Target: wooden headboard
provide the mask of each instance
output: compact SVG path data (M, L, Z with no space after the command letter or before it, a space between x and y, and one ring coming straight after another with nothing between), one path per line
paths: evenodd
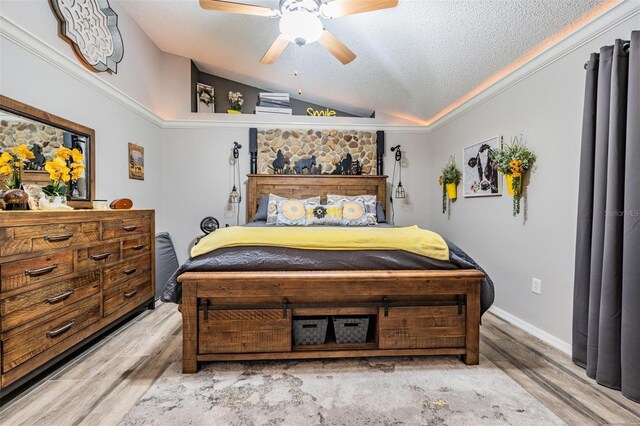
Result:
M273 194L289 198L307 198L320 195L322 203L326 202L326 194L355 195L376 195L378 201L382 201L382 206L386 211L386 194L387 176L370 175L280 175L249 174L247 188L247 220L251 220L256 214L259 202L260 195L266 195Z

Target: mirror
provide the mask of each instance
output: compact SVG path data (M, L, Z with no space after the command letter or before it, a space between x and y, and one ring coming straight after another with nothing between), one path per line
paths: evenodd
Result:
M78 150L84 157L84 163L86 167L81 176L68 190L70 197L69 205L76 208L91 208L95 196L94 163L94 144L95 134L93 130L61 118L57 117L35 108L0 95L0 152L25 143L36 157L26 164L23 176L23 183L45 186L50 183L49 174L44 169L45 162L52 160L57 150L61 147Z

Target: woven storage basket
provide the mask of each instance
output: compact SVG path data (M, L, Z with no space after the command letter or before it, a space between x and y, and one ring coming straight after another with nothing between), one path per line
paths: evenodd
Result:
M321 344L325 343L328 321L328 317L308 318L301 319L293 318L293 336L295 345L304 345Z
M366 343L369 321L369 317L333 317L333 322L336 339L336 342L340 344L347 343Z

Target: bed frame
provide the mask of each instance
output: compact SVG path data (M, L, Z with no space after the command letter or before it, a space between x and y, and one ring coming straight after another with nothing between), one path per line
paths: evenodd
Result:
M237 272L186 272L177 278L182 284L183 344L183 373L196 373L200 361L215 361L433 355L458 355L468 365L479 364L480 283L484 275L475 270L372 270L368 271ZM324 201L328 193L351 195L374 194L381 200L386 200L386 176L318 176L248 175L247 218L255 216L260 195L272 193L282 196L303 198L320 195ZM369 316L369 332L365 343L337 344L330 338L326 343L317 345L293 345L292 340L292 320L297 317L335 316Z

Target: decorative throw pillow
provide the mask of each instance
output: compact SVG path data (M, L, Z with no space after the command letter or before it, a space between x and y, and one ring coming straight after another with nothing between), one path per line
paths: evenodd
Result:
M343 209L342 213L343 219L343 225L348 226L368 226L370 222L369 218L366 212L365 206L362 202L358 201L345 201L343 204Z
M259 200L258 208L255 215L253 219L253 222L265 221L267 220L267 214L269 197L266 195L260 195Z
M377 223L382 223L386 222L386 217L382 202L381 201L377 201L376 206L376 213Z
M364 205L365 209L365 213L368 220L368 225L375 225L378 223L376 215L376 195L368 195L348 196L332 194L327 194L327 204L336 204L342 202L360 202Z
M304 226L306 223L306 213L304 201L290 199L288 200L282 200L278 201L277 206L278 212L276 226Z
M337 204L333 205L306 205L306 226L318 225L337 226L343 225L342 218L343 204Z
M278 196L273 194L269 194L269 198L268 203L266 225L276 225L277 221L278 209L278 201L287 200L287 198ZM307 199L298 200L306 204L320 204L320 196L316 197L312 197Z

